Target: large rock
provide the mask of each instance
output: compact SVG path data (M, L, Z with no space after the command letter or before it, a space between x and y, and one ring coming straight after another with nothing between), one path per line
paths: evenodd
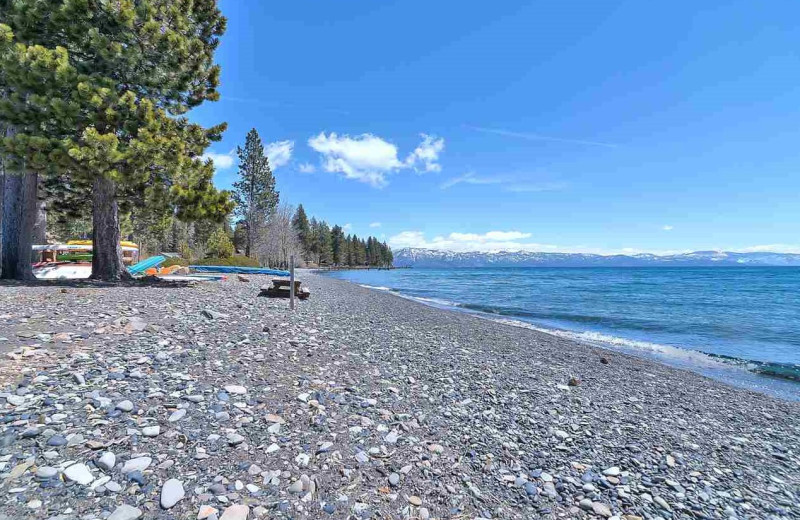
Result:
M185 491L182 482L174 478L166 481L162 488L160 502L162 508L167 509L172 507L185 497Z
M227 508L226 508L219 520L247 520L249 513L249 507L245 505L233 505Z
M85 464L79 463L78 464L74 464L68 467L64 470L64 474L67 479L78 483L82 485L87 485L94 481L94 477L88 467Z
M142 511L139 509L129 505L123 504L115 509L113 513L109 516L108 516L107 520L135 520L139 519L142 515Z

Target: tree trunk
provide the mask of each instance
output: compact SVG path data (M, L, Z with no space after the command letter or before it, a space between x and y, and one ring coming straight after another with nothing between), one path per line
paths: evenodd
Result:
M93 233L92 280L115 281L128 280L132 278L123 263L120 241L120 228L116 195L116 185L114 181L101 176L94 181L92 194L93 208L92 219Z
M35 278L32 272L31 259L31 249L38 202L37 196L38 180L38 175L34 173L24 173L16 174L6 169L5 173L3 194L2 237L2 267L0 274L3 279L31 280Z

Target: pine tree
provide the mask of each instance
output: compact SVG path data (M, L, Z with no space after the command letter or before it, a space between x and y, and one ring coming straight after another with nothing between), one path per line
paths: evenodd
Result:
M212 58L226 23L213 0L140 0L136 2L100 2L90 6L83 0L0 0L0 11L7 26L0 27L0 33L9 34L20 45L4 46L0 70L11 71L0 76L0 88L9 93L0 105L0 120L13 113L16 136L3 138L0 149L7 157L18 159L34 170L45 161L67 173L79 185L91 185L93 224L93 278L116 280L129 277L121 261L119 215L136 202L146 190L160 191L158 200L171 202L180 218L219 218L231 209L227 194L218 192L211 182L213 166L198 159L211 140L219 139L223 125L206 130L178 116L207 100L216 100L219 71ZM34 74L50 74L46 81L31 81ZM40 67L28 66L24 60L36 60Z
M249 257L254 243L259 231L266 223L269 216L276 208L279 200L279 195L275 188L275 179L271 171L268 159L264 152L263 142L254 127L247 134L244 148L238 147L237 152L239 159L239 172L240 180L234 183L233 198L237 206L235 211L244 224L246 233L245 255Z
M333 257L331 233L330 228L324 220L318 223L317 238L317 247L319 259L318 260L318 265L327 265L331 263Z
M303 258L307 263L310 259L310 236L311 232L308 218L302 204L300 204L297 209L292 219L292 225L299 238L303 252Z
M344 263L343 259L345 246L345 239L342 227L338 225L336 225L331 228L331 239L332 259L333 265L340 265Z

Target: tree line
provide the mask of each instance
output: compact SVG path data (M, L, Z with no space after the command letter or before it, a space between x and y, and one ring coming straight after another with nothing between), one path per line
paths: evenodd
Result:
M347 266L352 267L361 266L388 267L392 265L393 257L391 249L385 242L381 242L375 237L371 236L366 239L361 239L354 234L345 235L343 227L336 225L331 227L323 220L318 221L314 216L309 220L301 203L291 221L303 248L303 260L307 263L314 263L319 266Z

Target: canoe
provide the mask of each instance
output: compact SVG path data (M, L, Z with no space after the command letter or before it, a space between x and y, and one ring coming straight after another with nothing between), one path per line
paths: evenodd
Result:
M265 268L242 267L236 266L219 266L197 265L189 265L190 269L195 272L222 273L249 274L261 274L279 276L288 276L291 274L287 271Z
M131 274L139 274L144 273L147 269L156 267L165 261L166 257L158 255L160 256L156 256L150 257L140 262L129 267L128 270Z

